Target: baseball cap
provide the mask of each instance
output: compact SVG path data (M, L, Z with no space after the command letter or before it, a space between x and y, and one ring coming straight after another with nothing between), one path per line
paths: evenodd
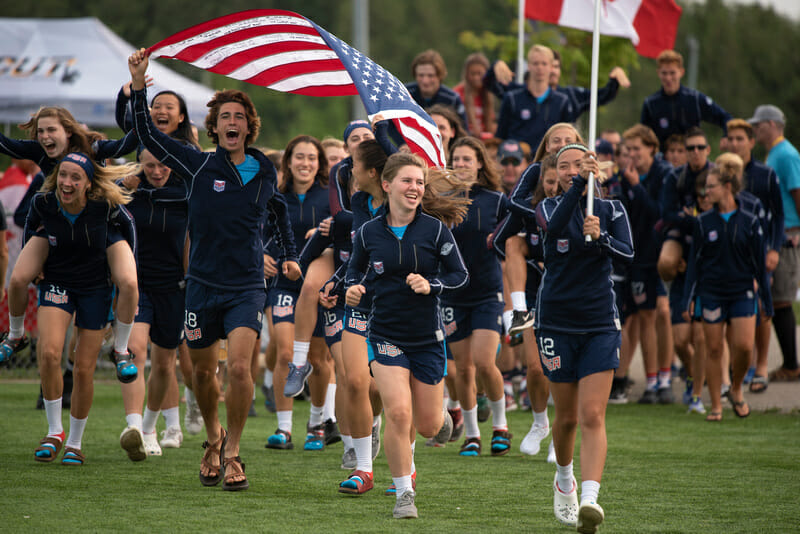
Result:
M516 159L518 163L523 161L524 157L523 152L518 141L514 140L506 140L499 145L497 153L497 158L501 163L505 160L511 158Z
M777 106L771 105L759 105L755 110L753 117L747 120L750 124L757 124L761 122L772 121L784 125L786 124L785 115Z
M613 155L614 153L613 145L607 140L603 139L597 139L595 143L595 152L598 154L609 155Z

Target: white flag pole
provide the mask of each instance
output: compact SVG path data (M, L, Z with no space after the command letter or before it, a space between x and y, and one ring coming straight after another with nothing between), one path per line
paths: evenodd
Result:
M597 113L598 73L599 55L599 47L601 3L604 0L594 0L595 5L592 47L590 99L589 140L589 150L595 150ZM593 215L594 201L595 180L594 173L590 173L588 182L587 203L587 215ZM591 237L588 234L585 238L587 242L591 241Z
M518 0L518 43L517 58L516 81L521 84L524 79L524 70L525 66L524 51L524 35L525 13L525 0Z

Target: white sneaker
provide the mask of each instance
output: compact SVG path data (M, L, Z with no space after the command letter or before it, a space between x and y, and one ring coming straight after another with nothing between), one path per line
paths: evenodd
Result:
M131 426L127 426L120 435L120 445L126 452L132 461L141 461L146 459L147 455L145 451L144 438L141 430Z
M533 423L529 431L520 444L520 452L529 455L535 455L539 453L540 449L540 442L548 436L550 431L549 426L543 426L537 423Z
M143 433L144 448L148 456L162 456L162 450L158 442L155 430L153 433Z
M555 464L556 462L556 456L553 442L551 439L548 450L547 463Z
M577 523L577 532L584 534L593 534L597 531L598 527L604 520L604 511L599 505L593 502L587 502L581 504L579 509Z
M577 523L579 507L578 508L577 488L577 484L574 476L571 480L572 486L570 493L563 493L559 488L557 484L557 472L553 481L554 500L554 513L557 520L563 524L574 527Z
M174 426L168 428L162 432L162 437L160 441L161 447L166 448L180 448L183 439L183 435L180 426Z
M204 423L198 404L194 399L191 400L187 399L184 420L184 425L188 433L192 435L196 435L202 431Z

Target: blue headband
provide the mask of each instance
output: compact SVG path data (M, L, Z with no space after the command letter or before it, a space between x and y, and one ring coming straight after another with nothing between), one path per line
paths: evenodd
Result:
M60 163L66 162L66 161L77 164L83 169L87 176L90 182L92 181L94 176L94 167L92 162L90 158L84 154L80 153L73 152L68 154L62 159Z
M346 144L347 140L352 132L356 129L361 128L365 128L371 131L371 126L367 121L361 120L356 120L349 123L346 127L344 131L343 139Z

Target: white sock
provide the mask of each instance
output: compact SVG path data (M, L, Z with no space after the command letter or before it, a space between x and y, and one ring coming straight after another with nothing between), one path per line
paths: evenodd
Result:
M180 427L180 413L178 407L174 407L166 409L161 412L164 417L166 424L167 428L176 427Z
M81 450L82 438L88 417L83 419L77 419L70 415L70 431L65 446Z
M278 429L291 433L292 429L292 413L291 409L286 411L277 411L276 413L278 421Z
M323 408L323 420L326 421L330 420L334 422L337 421L335 413L335 397L337 388L335 383L329 383L327 389L325 401Z
M494 430L507 430L508 428L505 410L505 397L501 396L498 400L490 400L489 402L492 412L492 426Z
M363 438L352 438L353 446L355 450L357 464L355 469L369 472L373 472L372 453L372 444L371 437L368 436Z
M533 412L534 420L534 424L537 424L545 428L549 428L549 422L547 410L540 412Z
M379 413L378 415L373 417L373 422L372 426L374 427L378 425L380 422L381 416Z
M256 399L256 389L254 386L253 391L252 400L255 401Z
M416 441L412 441L411 444L412 459L411 470L412 474L416 472L416 468L414 458Z
M513 315L513 310L507 310L505 311L504 311L502 316L504 328L504 332L508 332L511 326Z
M185 387L184 390L184 396L187 404L193 403L197 401L196 400L193 392L189 387Z
M450 398L448 398L447 405L447 409L450 410L456 410L461 408L460 402L456 399L455 401Z
M596 503L598 496L600 487L600 483L592 480L582 481L581 488L581 504L587 503Z
M567 466L562 466L556 463L557 473L557 484L562 493L569 494L575 489L573 486L573 462L570 462Z
M320 425L323 421L323 415L324 406L320 406L318 407L311 404L310 408L310 412L309 425L312 427Z
M132 413L130 414L126 414L125 418L128 426L131 427L137 428L142 431L143 421L143 415L136 413Z
M44 400L44 404L48 425L48 435L54 436L63 432L62 415L62 396L54 400Z
M307 356L309 351L310 346L310 342L294 341L293 346L293 363L296 367L300 367L306 364L307 360Z
M263 384L268 388L274 387L273 386L273 372L268 369L266 369L264 373L264 375Z
M160 410L153 411L146 406L144 412L142 419L142 424L141 429L143 433L151 434L155 432L157 420L160 412Z
M24 314L20 316L9 315L9 333L8 335L9 339L19 339L23 337L24 333Z
M480 438L480 433L478 425L477 412L477 406L476 406L469 410L461 408L464 420L465 430L465 438Z
M114 342L114 351L120 354L125 354L128 349L128 343L133 324L134 323L123 323L117 319L115 319L114 332L115 337Z
M411 475L405 475L407 476L396 477L392 477L393 482L396 488L396 497L399 499L402 494L413 489Z
M518 291L516 292L511 292L510 297L511 295L512 306L514 311L520 311L525 312L528 310L527 305L526 296L524 291L520 292Z
M343 434L341 435L343 444L344 451L354 448L354 444L353 439L351 435L347 435Z

